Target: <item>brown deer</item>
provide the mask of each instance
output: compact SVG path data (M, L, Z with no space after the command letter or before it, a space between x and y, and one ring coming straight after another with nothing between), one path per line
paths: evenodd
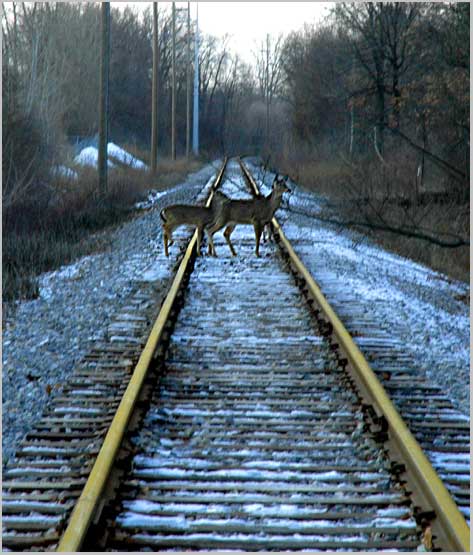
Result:
M172 234L175 229L183 225L188 225L195 226L198 232L197 237L197 255L199 255L201 242L204 228L206 230L209 241L209 252L215 254L215 249L213 243L213 238L208 233L208 227L215 222L220 211L223 205L231 200L220 191L216 191L213 196L209 207L202 206L178 204L168 206L161 210L160 215L162 222L164 247L166 256L170 256L168 246L173 244Z
M285 178L276 175L272 187L272 191L270 195L266 197L262 196L247 200L231 199L222 205L221 209L217 216L215 222L206 229L209 240L209 253L215 255L215 249L211 252L210 245L213 244L213 234L225 226L224 236L233 256L236 256L236 252L231 242L230 237L237 224L251 224L254 226L256 245L255 254L259 257L259 249L261 234L264 228L271 220L275 212L279 207L284 193L290 191L286 184Z

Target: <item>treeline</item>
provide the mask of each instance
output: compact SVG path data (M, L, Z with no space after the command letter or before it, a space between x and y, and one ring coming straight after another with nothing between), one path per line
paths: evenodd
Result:
M205 157L259 153L268 165L289 174L302 185L336 198L339 224L370 232L383 245L465 280L469 271L469 120L469 49L470 3L381 3L337 3L324 21L282 37L267 36L255 48L254 64L245 64L228 47L228 40L201 35L199 63L200 86L200 151ZM172 28L170 3L159 3L158 176L114 170L106 199L97 194L96 172L84 169L74 187L53 177L51 169L60 164L71 165L78 140L97 135L100 55L100 4L96 2L10 2L2 4L2 140L2 208L4 297L35 296L34 275L73 259L83 248L80 244L89 233L126 217L135 198L150 186L166 187L191 169L192 161L166 164L171 152L171 74ZM145 12L111 9L110 140L127 147L149 163L151 124L152 54L152 3ZM186 132L187 13L177 12L177 156L184 156ZM190 36L193 49L194 25Z
M470 3L434 3L380 2L375 3L338 3L324 24L316 28L308 27L291 35L286 41L282 61L287 79L287 94L292 107L293 149L310 146L310 151L321 158L337 154L352 162L373 158L381 165L391 162L401 162L410 166L412 189L422 190L428 178L447 183L467 196L469 179L469 49Z
M228 49L227 40L203 35L200 50L200 141L202 153L209 155L261 153L274 159L344 160L353 165L372 160L377 165L401 164L410 171L408 179L412 190L421 191L430 180L466 194L469 180L469 3L436 3L381 2L375 3L337 3L328 18L318 26L307 26L285 38L269 37L258 46L253 68ZM100 40L100 15L98 3L12 3L3 4L3 193L14 182L45 178L48 167L70 156L70 145L78 138L97 134L97 119ZM149 148L151 116L152 20L151 6L143 13L113 8L111 29L110 140L121 143L134 143L145 152ZM171 10L159 4L159 124L158 153L169 157L171 129ZM177 154L185 153L186 119L186 12L177 11ZM191 40L194 45L194 29L191 25Z
M386 248L464 280L469 279L470 79L470 4L465 2L454 3L378 2L374 3L337 3L323 23L316 27L307 27L290 35L285 42L281 60L285 74L284 93L290 106L291 133L285 134L281 148L272 150L275 166L293 175L299 183L325 194L337 203L336 216L327 213L324 219L343 227L349 226L372 238Z
M3 59L3 178L4 194L13 183L45 180L50 167L70 158L70 145L84 137L97 134L100 49L100 7L98 3L33 2L2 5ZM263 120L259 116L256 83L250 68L228 49L227 41L201 35L199 60L200 84L200 120L201 152L210 156L224 152L235 153L258 145L262 135ZM150 2L147 10L140 14L128 8L111 10L110 113L110 140L120 143L132 143L145 152L149 145L151 129L152 45L152 10ZM170 156L172 26L170 5L159 4L158 117L159 121L158 156ZM185 153L186 124L187 14L179 10L177 14L176 62L177 78L177 155ZM195 25L191 25L192 65Z

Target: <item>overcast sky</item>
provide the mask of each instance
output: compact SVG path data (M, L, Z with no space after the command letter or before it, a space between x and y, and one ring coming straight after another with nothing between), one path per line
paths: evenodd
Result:
M314 23L324 17L332 3L328 2L198 2L199 18L199 28L205 33L220 36L226 34L233 36L230 43L232 49L240 54L245 61L252 62L253 58L252 52L258 43L265 38L267 33L271 35L287 34L293 30L299 29L306 23ZM140 9L150 6L152 2L140 2L126 3ZM195 19L197 2L191 2L191 17ZM170 9L172 2L161 2L157 5ZM187 2L176 2L176 8L187 8Z

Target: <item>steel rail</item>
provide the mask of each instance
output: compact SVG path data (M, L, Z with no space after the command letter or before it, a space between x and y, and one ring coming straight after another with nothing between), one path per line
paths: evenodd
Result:
M422 493L435 511L438 524L445 535L446 544L445 548L449 551L470 552L470 530L464 518L453 499L417 441L407 426L364 356L327 300L311 275L293 249L274 216L272 223L293 266L304 280L309 292L333 327L334 332L355 374L363 385L375 409L384 416L389 426L388 431L396 446L404 458L407 469L411 474ZM240 160L242 170L255 194L260 194L259 189L254 179L242 161Z
M192 236L178 270L139 359L103 443L88 479L71 515L70 519L58 545L57 552L75 552L80 550L98 506L116 457L118 453L128 425L155 352L163 333L174 303L181 286L190 262L196 250L197 234L197 229ZM226 158L211 188L211 192L205 206L209 206L214 192L221 182L226 166Z

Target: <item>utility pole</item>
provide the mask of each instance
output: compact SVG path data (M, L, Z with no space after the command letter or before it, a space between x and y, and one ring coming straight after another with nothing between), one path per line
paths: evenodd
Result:
M266 41L266 145L269 149L269 135L270 107L269 74L269 34L267 34Z
M190 66L191 62L190 45L190 2L188 2L187 13L187 75L186 92L187 96L186 115L186 156L188 160L190 153L190 117L191 95L191 81Z
M195 39L195 49L194 72L194 87L193 110L193 151L195 156L198 156L199 152L199 39L198 16L198 1L197 4L196 24Z
M153 1L153 67L152 90L152 122L150 163L152 175L155 175L157 170L158 133L158 53L158 3Z
M110 53L110 2L102 2L101 9L101 50L100 73L99 100L99 144L98 161L99 183L99 191L102 195L107 192L108 168L108 158L107 147L108 143L109 81Z
M172 112L171 117L171 154L172 160L176 160L176 20L176 13L175 2L172 2L172 97L171 108Z

